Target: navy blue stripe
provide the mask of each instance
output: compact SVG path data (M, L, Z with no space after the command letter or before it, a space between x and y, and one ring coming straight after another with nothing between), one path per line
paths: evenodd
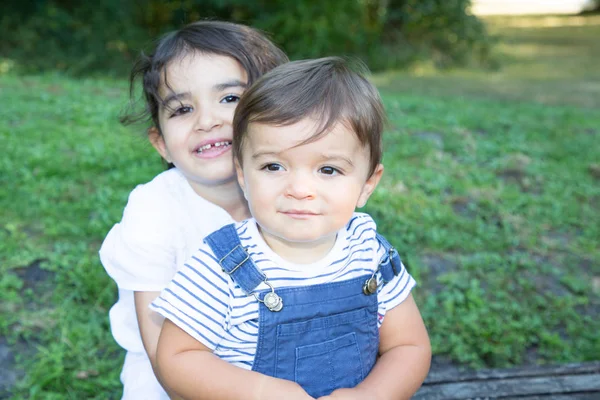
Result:
M347 225L347 226L346 230L349 231L352 227L353 223L358 220L363 218L365 216L354 215L356 216L353 216Z
M357 229L362 226L369 223L370 221L368 220L366 221L365 221L357 225L354 229L351 235L349 236L353 237L355 234Z
M222 282L223 286L229 286L228 284L230 277L223 275L226 273L222 271L221 265L216 262L214 264L210 265L206 263L199 261L203 266L205 268L192 268L197 275L201 277L206 281L212 283L216 287L217 287L215 283L213 283L212 279L213 277L218 279ZM210 276L204 276L204 271L210 272Z
M228 305L227 303L214 296L211 292L208 291L198 284L184 273L184 271L180 271L178 275L183 277L187 280L193 285L201 291L207 294L211 298L220 304L227 310ZM176 284L188 292L192 296L197 299L200 300L198 296L194 294L186 288L176 279L175 277L171 283ZM210 282L208 282L216 288L222 293L226 296L228 296L226 292L215 286Z
M166 317L178 326L184 325L190 328L190 330L194 332L199 336L203 338L209 344L211 348L216 348L216 344L191 325L186 321L181 318L170 310L161 306L154 305L154 307L163 310L163 312L171 316L172 317ZM213 331L209 328L205 326L198 321L193 318L188 316L191 319L198 324L204 327L209 331L214 333L217 337L221 337L218 335ZM167 300L162 299L168 304L169 304ZM176 323L175 320L179 321L181 323Z
M219 344L219 349L231 350L235 351L240 354L242 354L248 356L254 356L255 354L255 352L251 352L243 351L238 348L236 348L225 346L223 344ZM223 358L223 355L219 356Z
M411 282L411 280L409 276L408 278L402 289L398 292L391 298L385 301L386 305L391 302L395 300L397 298L402 294L403 294L407 287ZM402 279L398 279L398 281L392 290L387 293L393 293L400 283Z
M197 269L192 267L193 266L186 265L187 269L188 270L194 273L197 277L206 282L213 287L218 291L222 293L226 296L228 296L227 292L217 285L218 282L215 282L208 277L203 274ZM205 268L202 269L205 271L209 271L223 283L223 285L228 287L228 283L225 277L217 273L207 265L205 263ZM178 272L176 276L179 275L184 275L185 268ZM186 276L190 282L195 282L195 280L191 278ZM194 283L199 287L201 285ZM174 280L177 278L175 276Z
M213 322L218 326L222 326L222 322L216 320L205 312L191 304L178 295L173 292L169 287L163 290L170 294L182 303L186 305L191 309L198 312L198 314L202 315ZM198 301L208 307L206 308L212 309L218 315L225 319L225 314L221 313L205 302L201 300ZM189 315L180 308L182 307L177 307L172 306L184 314ZM163 297L162 297L164 301L169 302Z
M258 336L258 333L249 332L243 329L242 329L240 325L237 325L237 329L241 332L249 336L256 337ZM245 322L249 325L251 325L248 320L248 322Z
M216 257L210 248L208 252L206 249L209 246L204 246L206 247L201 247L199 250L199 252L207 256L211 259L216 263L218 264L219 263L219 259L217 258ZM194 258L196 257L191 257Z

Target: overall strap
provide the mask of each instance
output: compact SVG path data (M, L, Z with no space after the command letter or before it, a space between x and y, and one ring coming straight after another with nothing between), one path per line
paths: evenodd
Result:
M229 224L214 232L209 235L204 239L205 243L209 246L219 261L223 271L229 275L248 295L261 283L267 279L264 273L254 264L247 251L242 245L238 235L234 224Z
M389 282L402 271L402 263L398 253L386 239L378 233L376 233L377 239L385 249L386 253L379 266L379 270L384 281L385 282Z

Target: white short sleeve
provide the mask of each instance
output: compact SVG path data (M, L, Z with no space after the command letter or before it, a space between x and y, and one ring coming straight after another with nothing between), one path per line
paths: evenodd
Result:
M412 290L416 285L416 282L408 272L403 264L401 264L401 271L392 280L379 287L378 292L378 300L379 304L378 309L378 323L380 327L386 312L392 309L403 302L410 294ZM382 259L386 254L385 249L379 243L378 255L379 255L378 259ZM378 276L379 281L382 276Z
M171 205L164 201L164 197L157 193L152 193L151 187L143 185L136 188L131 193L121 221L110 230L100 250L100 258L107 272L116 282L120 288L137 291L160 291L176 272L176 244L171 242L177 237L174 231L176 227L170 212Z

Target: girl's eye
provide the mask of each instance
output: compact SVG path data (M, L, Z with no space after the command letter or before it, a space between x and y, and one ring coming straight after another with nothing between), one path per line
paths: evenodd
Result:
M178 116L186 114L192 111L192 107L186 106L181 106L173 110L171 117L176 116Z
M321 168L319 170L322 174L329 175L335 175L340 173L340 172L337 168L329 166L325 166Z
M282 171L283 169L283 168L280 164L274 163L270 163L263 166L262 169L271 172L275 172Z
M239 101L240 97L236 95L226 95L221 101L221 103L236 103Z

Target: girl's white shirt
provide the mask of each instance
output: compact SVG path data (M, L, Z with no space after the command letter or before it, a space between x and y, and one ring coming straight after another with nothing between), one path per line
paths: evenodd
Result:
M118 344L128 352L121 376L124 387L123 399L168 399L152 372L149 360L145 352L138 327L133 295L133 291L160 291L166 287L180 267L186 262L202 243L205 236L227 224L235 222L225 210L196 194L179 170L173 168L158 175L150 182L138 186L131 192L121 221L114 225L106 237L99 252L101 261L107 272L118 286L119 299L113 306L109 313L112 334Z

